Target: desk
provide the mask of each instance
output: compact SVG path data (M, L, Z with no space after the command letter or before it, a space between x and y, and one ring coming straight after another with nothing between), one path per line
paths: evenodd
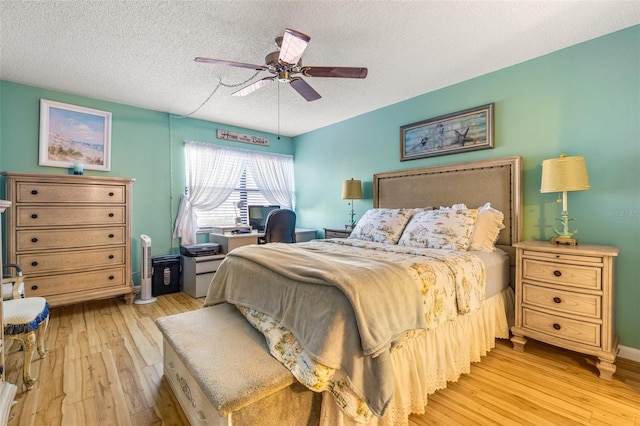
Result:
M254 231L246 234L221 234L213 233L209 234L209 242L217 243L221 245L222 253L227 253L235 248L247 245L256 244L258 243L258 238L265 236L263 232ZM317 230L313 229L296 228L296 242L305 242L317 238Z

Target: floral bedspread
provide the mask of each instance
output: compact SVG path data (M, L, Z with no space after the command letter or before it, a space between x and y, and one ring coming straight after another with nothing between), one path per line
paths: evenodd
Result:
M428 330L459 315L470 313L480 308L484 300L486 279L484 265L473 253L399 246L345 239L332 239L300 243L310 250L330 251L347 255L357 255L388 260L404 265L410 270L420 291ZM297 379L309 389L318 392L326 391L332 394L340 408L349 416L362 423L370 421L374 414L366 403L350 386L348 376L339 369L331 368L313 360L293 334L272 318L256 310L238 306L238 308L252 325L264 335L273 356L292 372ZM415 337L420 331L412 330L404 334L403 341Z

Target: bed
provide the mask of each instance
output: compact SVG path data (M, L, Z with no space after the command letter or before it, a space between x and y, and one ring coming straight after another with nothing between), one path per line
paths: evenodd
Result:
M308 410L321 411L314 416L324 425L372 424L404 425L410 414L424 412L428 396L470 370L470 362L476 362L494 346L496 338L508 338L513 305L513 293L510 286L514 262L511 244L520 240L521 182L521 157L510 157L482 161L381 173L373 175L373 208L363 215L349 239L243 247L230 252L211 283L203 308L224 304L234 304L249 323L265 337L270 351L306 388L322 393L322 404L309 404ZM478 241L480 217L494 219L500 213L501 231L493 223L490 248L486 247L487 235Z

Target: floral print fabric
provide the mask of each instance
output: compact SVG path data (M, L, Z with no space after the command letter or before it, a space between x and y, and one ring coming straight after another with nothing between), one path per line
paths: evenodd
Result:
M396 244L407 223L414 213L415 209L392 209L380 208L378 209L370 209L363 215L350 235L348 239L352 239L390 244Z
M446 210L439 210L427 211L416 213L407 225L397 245L417 247L425 247L435 249L466 251L469 247L474 230L474 227L478 213L478 209L469 209L459 210L450 209Z
M415 284L420 290L428 329L434 328L440 324L462 314L466 314L477 310L482 306L486 279L484 266L480 259L472 253L403 246L391 246L387 244L345 239L319 240L306 243L301 243L319 250L333 251L348 256L362 256L386 259L406 266L414 277ZM325 366L312 359L292 333L268 316L258 311L238 306L240 310L250 323L265 336L271 354L293 373L297 380L311 390L319 392L326 391L332 394L337 404L345 414L360 422L368 423L374 415L362 398L351 388L346 374L340 370ZM399 346L421 334L425 330L412 330L405 333Z

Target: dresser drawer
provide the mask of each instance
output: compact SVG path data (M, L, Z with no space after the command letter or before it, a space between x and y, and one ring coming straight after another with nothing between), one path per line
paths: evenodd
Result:
M525 258L522 262L522 279L527 280L535 280L558 284L595 290L601 290L601 268L597 267L583 266L558 263L547 261L541 261Z
M73 204L84 203L88 204L95 203L105 203L124 204L126 201L126 187L117 185L97 185L81 184L17 182L17 203L44 203Z
M126 215L125 206L91 207L50 207L24 206L17 208L17 227L46 226L75 226L94 225L117 224L124 224Z
M107 227L103 228L84 228L68 230L61 229L51 230L20 230L16 232L17 236L17 251L22 251L51 249L74 248L85 248L109 245L119 245L125 243L126 228L122 227Z
M528 257L542 259L546 259L554 261L571 263L586 264L602 264L603 260L602 256L592 256L550 252L525 250L523 252L524 257Z
M110 287L126 287L125 272L125 267L118 267L109 269L87 272L80 272L57 275L52 275L31 278L25 275L25 291L27 297L33 297L37 296L46 298L49 295L76 292L93 289L100 289Z
M113 266L125 264L125 251L124 246L117 246L108 248L96 250L85 250L70 252L55 252L47 251L38 253L24 254L17 255L17 262L22 268L25 275L38 274L54 272L58 272L66 270L80 270L82 271L103 266Z
M585 316L596 319L601 318L601 297L597 295L583 294L551 288L524 283L523 286L523 303L542 307L555 310L566 313Z
M560 316L552 315L525 308L523 308L523 327L563 339L579 343L597 347L601 345L601 325L598 323L593 323L565 318Z

